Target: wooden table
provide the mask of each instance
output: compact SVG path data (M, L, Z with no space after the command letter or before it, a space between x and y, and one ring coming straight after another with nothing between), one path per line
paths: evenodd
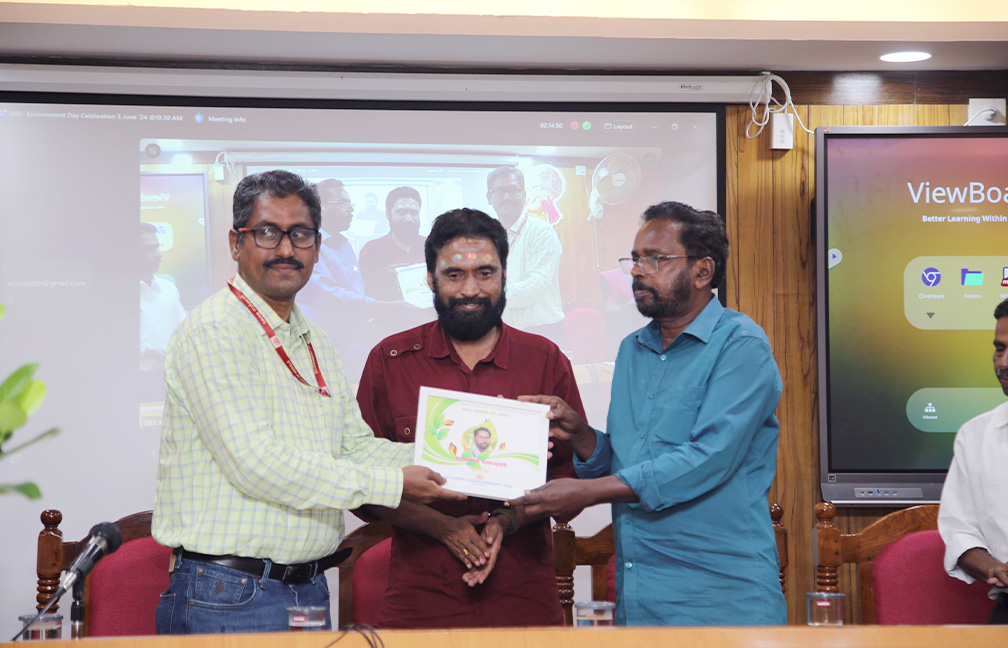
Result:
M1008 647L1008 628L981 626L872 626L820 627L785 626L753 628L720 627L706 628L607 628L597 629L551 628L495 629L471 630L381 631L386 648L821 648L969 648ZM340 636L339 632L311 633L212 635L173 637L92 638L80 641L81 648L324 648ZM358 633L349 633L333 645L337 648L368 648L368 644Z

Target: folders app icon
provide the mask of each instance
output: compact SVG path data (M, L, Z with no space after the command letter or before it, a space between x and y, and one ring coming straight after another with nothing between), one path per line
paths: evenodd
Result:
M962 286L981 286L983 283L983 272L970 270L966 268L961 268L961 282Z

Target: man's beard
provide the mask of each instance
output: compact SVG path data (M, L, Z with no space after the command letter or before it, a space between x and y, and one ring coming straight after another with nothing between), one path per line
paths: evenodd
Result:
M420 225L419 221L410 221L408 222L398 222L394 224L390 224L390 230L394 232L397 235L404 238L413 237L419 235L419 229Z
M639 299L635 299L639 312L646 317L655 319L680 315L691 295L690 276L689 271L681 270L674 277L671 287L670 294L663 297L654 287L647 286L635 279L633 286L634 290L645 290L650 292L655 299L649 303L644 303Z
M502 280L500 297L495 303L488 297L458 298L449 298L447 303L441 296L436 277L433 282L434 296L434 304L440 325L451 338L466 342L479 340L489 333L492 329L500 324L502 314L506 304L504 284ZM483 304L483 309L469 312L460 310L457 306L471 304Z

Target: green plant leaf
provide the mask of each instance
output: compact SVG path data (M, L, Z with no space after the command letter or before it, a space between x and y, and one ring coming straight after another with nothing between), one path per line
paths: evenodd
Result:
M19 445L8 449L0 454L11 454L22 451L34 444L47 438L55 436L59 434L61 430L54 427Z
M18 404L26 414L30 416L41 406L45 399L46 393L46 388L43 382L39 380L31 380L23 391L21 395L17 400Z
M31 380L38 367L38 364L28 364L19 368L6 379L0 386L0 401L9 401L18 399Z
M21 407L14 402L0 401L0 432L8 432L23 426L27 421L27 415Z
M20 484L0 484L0 495L12 492L17 492L32 500L39 499L42 497L41 492L37 485L32 482L25 482Z

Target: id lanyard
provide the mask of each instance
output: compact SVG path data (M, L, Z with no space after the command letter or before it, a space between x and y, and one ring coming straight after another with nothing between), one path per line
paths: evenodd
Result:
M303 378L290 359L272 328L260 312L242 292L233 285L233 279L229 279L227 283L232 293L248 308L267 334L272 345L281 359L296 379L310 387L314 387ZM312 345L305 335L304 337L309 352L318 386L318 391L321 396L331 397L331 393L326 385L320 370Z
M518 226L514 231L512 237L510 231L507 233L509 234L508 241L509 245L511 245L516 241L525 225L529 217L527 212L523 212L520 222Z

